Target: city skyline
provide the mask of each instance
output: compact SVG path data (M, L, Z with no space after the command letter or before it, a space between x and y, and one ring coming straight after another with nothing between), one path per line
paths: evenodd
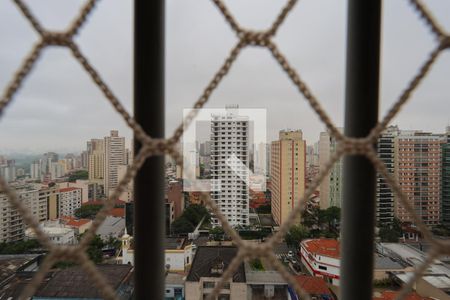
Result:
M132 133L67 52L52 48L46 52L11 105L0 123L1 152L45 152L50 150L66 153L76 151L78 143L116 127L129 141ZM170 135L181 122L182 110L193 104L234 43L235 37L212 4L207 1L167 1L167 22L166 89L167 93L166 136ZM345 71L345 6L335 1L326 1L326 9L320 9L322 2L300 1L276 37L281 49L323 105L337 126L342 126ZM307 142L314 140L324 128L310 108L267 53L258 49L246 49L237 60L229 75L214 93L207 107L223 107L229 103L239 103L241 108L268 108L268 141L275 140L279 129L302 129ZM132 54L132 6L129 2L111 1L106 5L100 3L77 39L82 49L111 87L128 111L132 112ZM383 26L383 44L380 119L407 84L434 45L425 25L420 21L405 1L385 2ZM443 55L414 95L412 101L392 122L405 129L416 129L420 127L427 131L442 132L449 123L445 108L445 94L439 91L446 89L445 74L449 59ZM1 2L0 10L0 39L10 46L0 49L0 63L4 71L0 75L0 87L5 86L36 38L30 26L22 20L16 7L11 2ZM227 1L231 11L244 26L251 28L266 28L284 2L259 1L255 12L255 1ZM76 11L79 2L75 1L67 5L45 0L43 5L29 4L46 27L53 28L64 28ZM428 4L431 11L444 26L450 25L444 13L450 10L450 3L432 1ZM125 24L114 29L114 34L97 34L115 23ZM48 149L48 145L65 144L62 149ZM114 44L114 52L104 50ZM50 3L52 10L43 10ZM308 42L308 50L301 46ZM9 31L10 26L14 26L15 32ZM417 119L423 122L417 127ZM201 24L209 23L207 28Z

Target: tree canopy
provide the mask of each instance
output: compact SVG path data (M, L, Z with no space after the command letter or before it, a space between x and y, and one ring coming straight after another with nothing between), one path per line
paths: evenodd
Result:
M309 237L309 233L307 229L301 225L293 225L289 230L285 237L286 245L294 247L298 247L301 241L304 239Z
M75 210L75 213L74 213L77 218L86 218L91 219L95 218L95 217L98 212L102 207L102 205L96 204L86 204Z
M84 170L77 170L79 171L75 171L70 174L68 180L70 182L75 182L77 180L85 180L89 178L88 171Z
M206 208L201 205L195 204L191 205L184 210L182 215L171 224L171 232L176 234L187 233L192 232L202 219L204 216L204 223L209 223L211 218L210 214Z

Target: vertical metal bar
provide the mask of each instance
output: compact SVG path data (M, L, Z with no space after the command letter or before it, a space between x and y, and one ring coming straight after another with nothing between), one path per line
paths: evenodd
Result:
M149 157L138 173L134 180L135 224L134 236L135 246L134 257L135 261L135 299L164 299L164 284L165 280L164 253L165 220L164 199L164 156ZM134 0L134 115L136 120L151 137L158 138L164 138L164 24L165 17L164 0ZM139 141L135 138L134 150L136 155L141 147Z
M341 253L342 257L341 274L341 299L348 300L372 300L373 261L374 257L375 196L376 184L376 171L368 159L360 155L344 157L343 178L342 240ZM380 42L382 0L348 0L346 83L345 134L350 137L365 137L376 124L378 116Z

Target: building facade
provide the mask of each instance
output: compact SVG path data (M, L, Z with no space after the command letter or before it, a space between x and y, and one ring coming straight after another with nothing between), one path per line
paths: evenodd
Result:
M376 198L376 219L378 226L382 226L392 224L394 219L394 194L387 182L385 178L378 173L377 175ZM394 175L395 165L395 153L394 142L396 137L399 133L399 130L397 126L390 126L381 135L378 140L378 145L377 149L378 153L378 157L384 164L391 175Z
M450 225L450 126L448 126L446 130L445 137L445 143L442 144L442 170L441 175L442 173L441 190L441 207L442 223L446 225Z
M320 185L320 209L326 209L333 206L341 207L342 199L342 158L335 163L329 173L325 176ZM331 157L336 151L337 143L334 137L333 137L327 132L321 132L319 142L319 166L322 167L326 165L329 161ZM341 132L342 130L340 127L339 129Z
M238 111L237 107L227 107L227 112L223 115L216 115L212 117L211 132L211 177L216 184L211 193L211 199L216 202L221 211L228 221L232 226L245 225L249 225L249 189L247 184L249 180L249 174L248 170L249 162L249 143L248 139L249 127L249 122L248 117L238 115ZM212 221L214 225L219 225L218 219L213 216ZM230 166L236 166L235 170Z
M440 135L415 131L402 131L395 140L395 172L399 185L406 196L409 203L414 209L416 214L428 225L435 225L439 224L441 216L441 183L442 145L445 141L444 137ZM412 217L398 199L395 200L395 215L403 222L413 222Z
M125 139L124 137L119 137L119 134L117 130L111 130L110 136L104 138L105 155L104 156L105 160L104 177L104 189L106 196L109 196L112 191L117 187L119 181L118 166L126 164Z
M303 195L305 191L306 179L306 143L303 139L301 130L289 131L280 131L279 136L279 140L272 142L271 147L271 194L272 198L271 205L273 219L279 225L283 223L288 217L291 211L301 204L300 199ZM297 220L300 221L300 213Z
M59 189L58 208L59 212L59 216L74 216L76 209L81 208L82 198L82 189L74 187L70 187L66 188Z

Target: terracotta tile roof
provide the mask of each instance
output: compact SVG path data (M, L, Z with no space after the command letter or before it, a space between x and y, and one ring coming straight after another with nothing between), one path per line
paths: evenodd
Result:
M310 276L302 275L296 276L296 278L298 283L303 290L309 294L316 295L331 295L331 293L326 283L322 278Z
M383 291L380 297L374 297L373 300L394 300L398 292L392 291ZM423 297L419 295L415 292L412 292L407 295L407 296L402 299L405 300L432 300L432 298L427 297Z
M59 192L68 192L76 190L81 190L81 188L71 187L66 187L68 188L63 188L59 189Z
M65 224L66 225L73 227L80 227L92 221L89 219L77 219L73 217L69 216L62 216L61 219Z
M113 208L109 213L109 215L111 215L115 217L125 217L125 209L123 208Z
M340 244L338 240L332 239L314 239L310 240L303 241L302 244L306 249L310 253L339 259L340 257Z

